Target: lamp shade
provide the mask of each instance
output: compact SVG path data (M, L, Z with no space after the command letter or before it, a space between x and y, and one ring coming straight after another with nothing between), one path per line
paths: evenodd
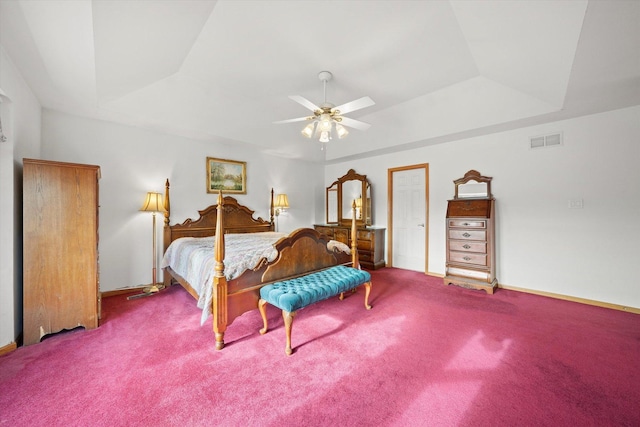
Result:
M163 198L161 194L162 193L148 192L146 198L140 211L155 212L166 212L164 207Z
M336 123L336 131L338 135L339 139L342 139L348 135L349 133L347 129L345 127L338 123Z
M320 135L319 141L324 143L329 142L330 138L330 131L322 131Z
M316 123L315 121L310 123L301 131L302 135L308 138L311 138L314 132Z
M275 202L274 207L280 209L284 209L289 208L289 204L287 195L285 194L278 194Z

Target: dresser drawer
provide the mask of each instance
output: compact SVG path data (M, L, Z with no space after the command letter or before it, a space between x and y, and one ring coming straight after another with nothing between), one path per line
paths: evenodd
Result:
M335 229L334 232L334 239L340 242L344 243L348 245L349 243L349 233L347 230L339 229Z
M449 219L449 227L455 227L476 228L480 228L485 229L487 222L484 220L476 220L456 219Z
M358 240L357 245L359 250L371 250L373 246L371 241L364 241Z
M317 231L321 234L326 236L330 238L330 239L334 239L334 229L329 227L325 227L315 226L316 231Z
M459 276L469 278L471 278L484 281L484 282L491 283L493 279L493 276L490 271L485 271L468 268L452 267L447 267L447 275Z
M475 240L486 241L486 230L458 229L449 229L449 239L471 240Z
M453 251L483 253L487 253L487 245L485 242L465 241L453 240L449 240L449 249Z
M492 209L492 200L488 199L468 199L466 200L463 199L459 200L455 200L449 201L447 209L447 218L458 217L464 217L487 218L491 217Z
M451 262L463 263L480 265L485 266L487 265L487 255L483 253L476 253L464 252L450 251L449 256Z
M373 240L373 237L372 232L368 231L365 231L357 230L357 238L359 242L362 241L369 241Z
M371 252L367 251L360 251L359 249L358 253L358 257L360 261L371 262L373 261L373 257Z

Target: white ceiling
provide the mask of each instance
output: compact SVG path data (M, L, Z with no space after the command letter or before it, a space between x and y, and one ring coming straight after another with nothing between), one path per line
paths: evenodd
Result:
M68 0L0 0L0 41L45 108L138 126L196 139L227 142L285 157L330 162L453 140L474 135L640 104L640 1L432 1L346 1ZM320 143L300 136L303 123L273 125L275 121L308 115L308 111L287 97L298 94L318 104L323 102L323 86L316 74L326 69L335 76L327 85L327 101L337 105L368 95L377 105L346 115L372 124L368 131L351 130L346 140L332 140L323 152Z

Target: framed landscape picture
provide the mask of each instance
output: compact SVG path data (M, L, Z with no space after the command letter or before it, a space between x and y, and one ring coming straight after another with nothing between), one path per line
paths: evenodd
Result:
M207 193L217 193L220 189L224 193L246 194L246 162L207 157Z

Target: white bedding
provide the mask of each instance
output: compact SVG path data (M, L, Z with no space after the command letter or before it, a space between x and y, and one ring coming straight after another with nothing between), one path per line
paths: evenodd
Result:
M203 310L201 321L202 325L211 313L212 289L211 285L214 271L214 247L215 237L196 238L192 237L179 238L171 243L164 256L161 264L161 268L169 267L187 281L199 296L197 306ZM258 233L225 234L225 276L228 281L240 276L244 271L257 265L260 259L264 257L269 261L273 261L278 254L273 244L286 235L286 233L266 232Z

